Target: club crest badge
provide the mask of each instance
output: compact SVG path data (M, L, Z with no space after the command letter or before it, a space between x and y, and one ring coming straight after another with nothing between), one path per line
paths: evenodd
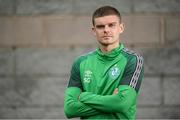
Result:
M117 65L113 66L109 71L109 77L114 80L119 76L121 71L120 70Z

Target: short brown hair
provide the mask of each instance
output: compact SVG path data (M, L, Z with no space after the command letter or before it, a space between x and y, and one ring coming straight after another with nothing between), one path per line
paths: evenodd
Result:
M111 15L117 15L115 16L119 17L119 21L121 22L121 16L119 12L116 8L109 6L104 6L99 8L93 13L92 18L92 22L94 26L95 24L94 19L100 17Z

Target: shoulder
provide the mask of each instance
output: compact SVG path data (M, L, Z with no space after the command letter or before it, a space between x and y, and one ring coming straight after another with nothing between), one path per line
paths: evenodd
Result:
M144 59L143 61L143 56L136 52L127 48L123 48L122 51L123 55L126 57L128 62L138 63L138 62L142 64L143 64Z
M76 65L74 64L79 65L82 63L82 62L87 60L92 57L96 56L97 52L96 51L92 51L87 53L86 53L77 57L74 62L73 64Z

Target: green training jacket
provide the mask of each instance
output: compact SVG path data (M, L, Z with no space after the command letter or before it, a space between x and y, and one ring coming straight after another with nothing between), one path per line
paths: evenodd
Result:
M136 108L138 92L140 87L144 72L143 63L143 58L139 55L134 52L129 50L122 45L124 44L120 44L120 46L108 53L102 53L100 49L94 51L85 55L81 56L74 62L71 70L71 74L69 82L68 87L65 92L64 111L67 118L79 117L82 119L135 119L136 115ZM118 89L118 94L112 94L117 87Z

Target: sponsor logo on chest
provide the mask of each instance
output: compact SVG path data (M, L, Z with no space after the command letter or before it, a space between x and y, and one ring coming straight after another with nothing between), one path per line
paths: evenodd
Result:
M92 79L92 71L88 70L87 69L84 73L84 80L83 78L84 83L90 83Z

